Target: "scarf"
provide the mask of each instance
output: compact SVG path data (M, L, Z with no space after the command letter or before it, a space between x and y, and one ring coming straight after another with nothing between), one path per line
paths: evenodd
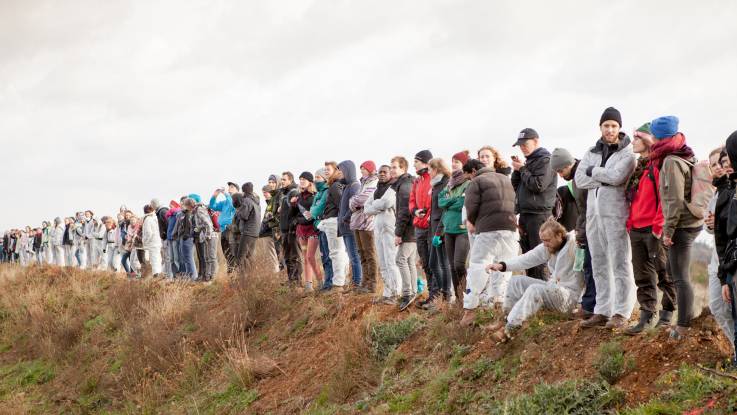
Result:
M633 201L634 197L638 190L639 186L640 180L647 169L648 163L651 159L648 157L639 157L636 167L633 173L630 177L626 185L625 190L625 196L627 201L631 203Z
M464 183L467 179L466 175L465 174L462 170L457 170L452 172L451 177L448 183L449 190L450 189L452 189Z
M688 160L692 159L695 155L693 151L686 143L686 138L682 133L678 133L669 139L660 140L652 146L651 151L650 158L660 170L666 157L672 155Z
M373 196L374 196L374 200L377 200L382 198L385 193L387 189L391 188L392 181L390 180L386 182L379 182Z

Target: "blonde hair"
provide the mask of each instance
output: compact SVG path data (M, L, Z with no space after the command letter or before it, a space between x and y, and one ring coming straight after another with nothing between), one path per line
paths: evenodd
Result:
M430 168L435 170L438 172L442 175L448 177L450 177L451 174L449 169L442 158L434 158L430 160L429 165Z
M507 163L503 158L500 152L495 148L491 146L486 145L482 147L477 151L477 156L480 157L480 153L484 150L490 151L495 159L493 167L496 169L501 169L509 167Z
M710 158L715 155L720 154L724 149L724 145L713 150L709 153L709 158Z
M550 217L544 222L540 228L539 232L541 235L545 233L553 237L558 236L562 239L565 240L567 232L564 226L558 222L552 217Z

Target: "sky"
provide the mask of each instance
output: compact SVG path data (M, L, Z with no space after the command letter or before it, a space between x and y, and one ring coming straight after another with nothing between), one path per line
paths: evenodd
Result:
M271 173L314 171L326 160L387 163L394 154L411 158L424 148L447 160L458 151L492 144L509 159L517 133L528 126L537 129L546 148L565 147L579 158L599 137L598 117L608 105L620 109L626 133L660 115L678 115L682 132L701 159L737 128L737 71L737 2L714 1L380 1L99 1L1 0L0 11L0 159L1 229L32 225L89 208L99 216L116 213L122 203L137 212L153 197L165 201L196 192L205 198L228 181L254 182L259 189Z

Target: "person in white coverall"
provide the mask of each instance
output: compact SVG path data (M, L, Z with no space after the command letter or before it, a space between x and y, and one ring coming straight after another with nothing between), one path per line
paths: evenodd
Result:
M379 266L380 274L383 281L383 293L381 297L376 298L376 302L392 305L397 305L397 299L401 294L401 280L399 270L395 260L398 248L395 242L395 226L396 218L395 213L396 193L392 187L390 166L384 165L379 168L377 188L372 196L365 202L363 210L366 215L373 216L374 234L374 240Z
M485 265L512 258L519 253L519 238L514 210L515 193L510 181L506 176L495 172L493 168L487 167L476 170L470 160L464 167L464 171L475 171L475 175L466 189L464 203L467 213L467 228L470 234L475 234L474 241L469 257L470 265L468 271L466 287L463 300L464 313L460 323L463 327L474 323L476 310L479 306L494 302L501 303L506 295L507 283L512 273L500 272L486 273Z
M51 230L50 236L51 254L52 252L53 264L59 266L64 266L66 257L63 242L65 227L62 218L58 217L54 219L54 224Z
M542 243L526 253L511 259L486 266L488 272L521 271L540 265L547 264L551 277L546 281L526 276L513 276L508 285L503 308L507 316L506 327L493 335L500 341L509 336L527 320L542 308L567 313L575 309L581 297L584 287L583 272L574 271L576 244L575 230L567 233L564 227L553 219L548 219L541 227L539 234Z
M144 214L142 229L142 242L145 258L150 263L151 271L154 276L159 276L162 271L162 261L161 252L162 242L160 236L158 225L158 220L153 209L149 204L144 207Z
M592 260L592 265L596 290L596 303L593 315L581 324L583 328L602 326L612 329L621 329L625 328L633 310L636 300L636 289L633 272L630 241L626 228L629 208L625 196L626 182L634 171L636 164L636 159L629 137L620 130L622 125L620 112L614 108L610 107L604 111L600 120L601 137L593 147L587 151L580 163L575 175L576 186L588 190L586 220L586 233Z

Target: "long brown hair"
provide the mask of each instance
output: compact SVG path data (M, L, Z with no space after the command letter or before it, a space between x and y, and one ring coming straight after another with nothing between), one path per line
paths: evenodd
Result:
M508 168L507 162L502 157L501 153L495 148L487 145L480 148L477 152L477 156L479 156L481 151L485 150L489 150L495 158L494 164L494 169L501 169Z

